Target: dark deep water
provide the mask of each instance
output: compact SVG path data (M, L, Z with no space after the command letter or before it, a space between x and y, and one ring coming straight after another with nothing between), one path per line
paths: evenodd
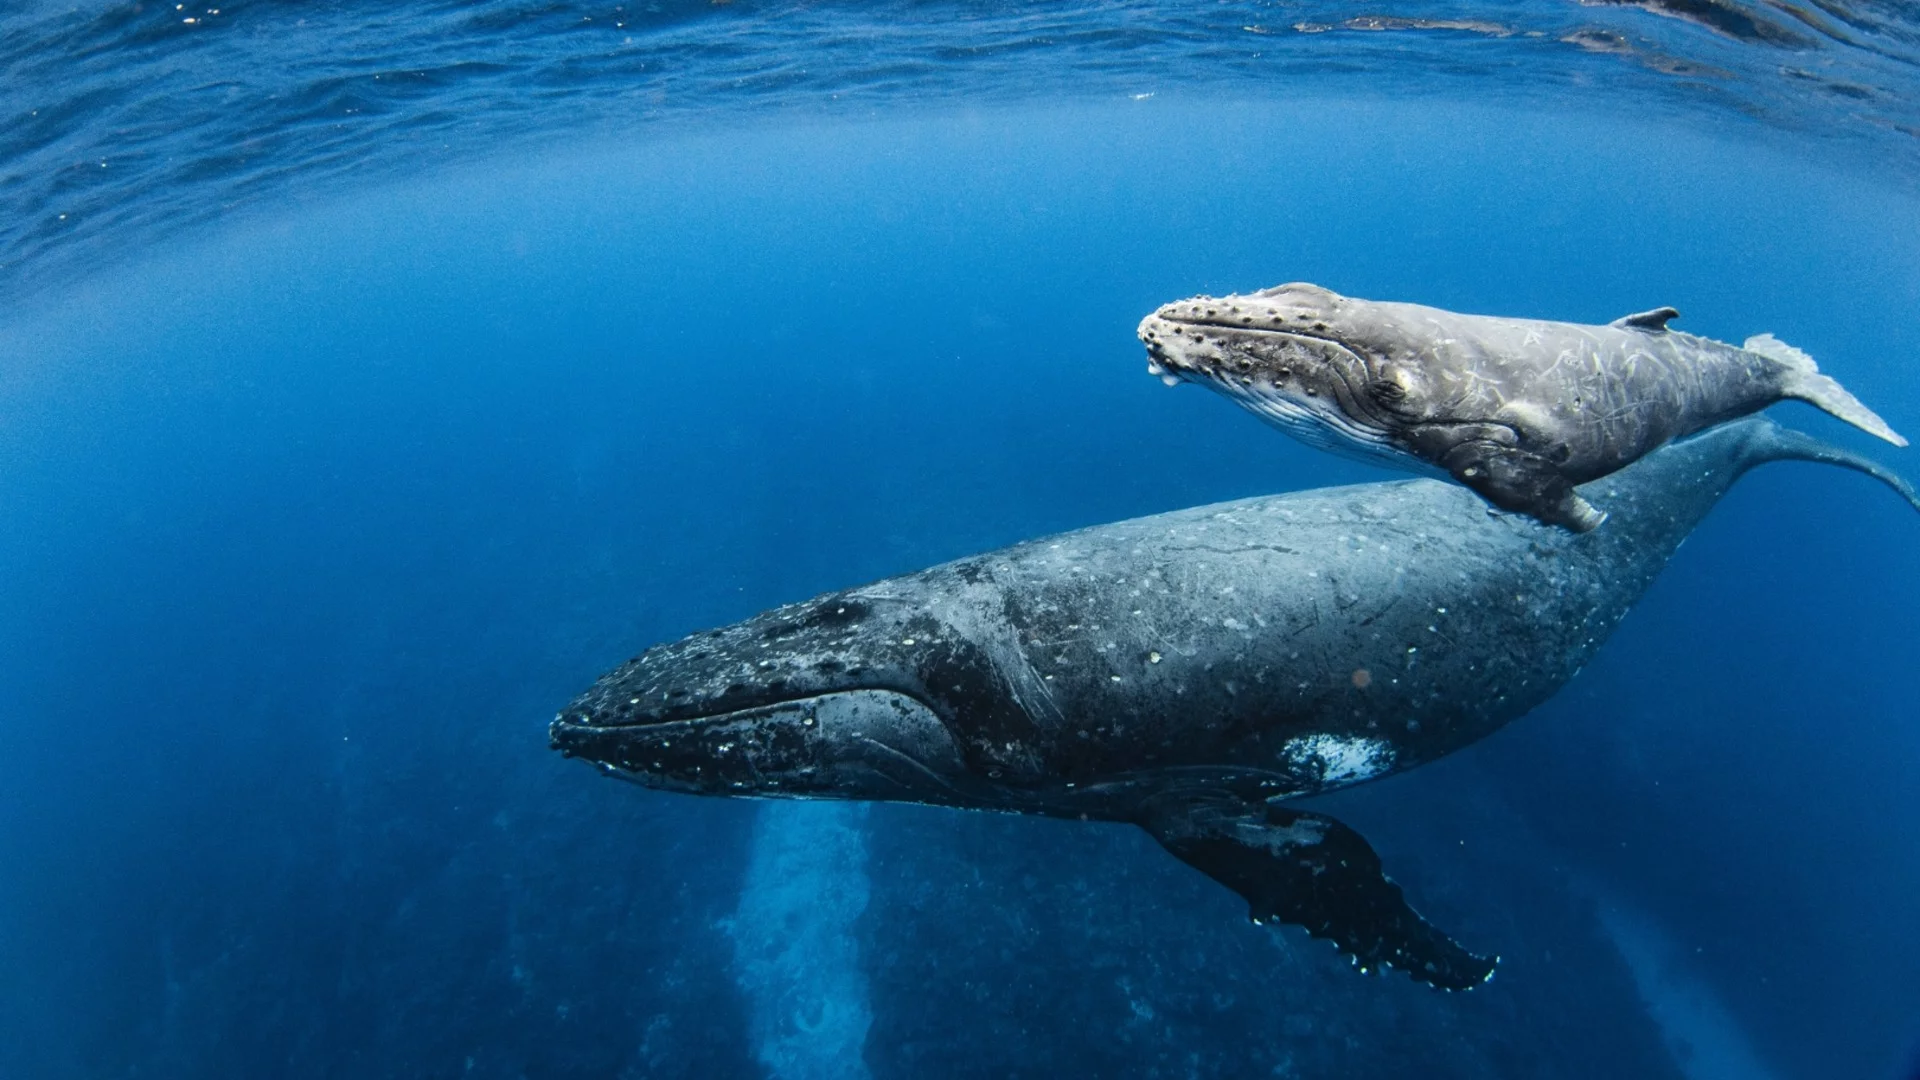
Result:
M1251 493L1387 477L1293 443L1196 387L1170 392L1146 375L1133 324L1165 299L1294 281L1466 310L1596 322L1671 302L1693 331L1733 341L1767 329L1806 350L1902 431L1920 430L1920 211L1896 147L1752 109L1608 107L1602 88L1474 95L1474 75L1401 72L1389 97L1356 82L1181 87L1165 56L1149 99L1116 92L1118 63L1076 103L967 102L959 91L800 112L730 111L616 132L608 92L575 138L558 119L443 158L365 149L382 171L342 175L296 137L257 183L213 172L105 195L120 216L70 244L8 232L0 371L0 1077L514 1076L1898 1077L1920 1033L1920 751L1911 686L1920 652L1920 521L1866 478L1794 464L1755 473L1714 512L1592 666L1534 716L1442 763L1322 801L1368 835L1426 914L1504 959L1492 984L1464 996L1354 974L1326 949L1246 923L1243 905L1131 829L918 809L700 800L617 785L545 750L545 720L590 678L649 643L815 593L1058 530ZM1800 405L1778 416L1919 474L1920 467ZM39 152L13 149L0 201L47 180ZM215 224L195 195L248 210ZM70 141L108 137L81 113Z

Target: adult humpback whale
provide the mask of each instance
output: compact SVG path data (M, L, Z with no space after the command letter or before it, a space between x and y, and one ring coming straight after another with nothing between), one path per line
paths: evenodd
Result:
M1573 487L1610 474L1666 442L1790 399L1807 401L1898 446L1906 442L1801 352L1765 334L1735 346L1667 329L1677 310L1662 307L1602 326L1466 315L1418 305L1360 300L1299 282L1245 296L1201 297L1165 305L1141 322L1137 333L1150 352L1149 370L1172 384L1187 379L1203 382L1305 442L1398 467L1448 474L1496 506L1584 533L1604 518Z
M1439 988L1467 988L1491 976L1494 961L1467 951L1416 915L1365 840L1338 820L1281 803L1408 769L1461 748L1538 705L1582 667L1700 519L1743 472L1759 463L1791 458L1842 465L1879 477L1920 508L1912 488L1871 462L1757 418L1722 427L1659 452L1587 491L1615 515L1609 528L1582 536L1478 509L1470 492L1428 479L1380 483L1241 500L1084 529L813 599L649 650L600 678L553 720L551 745L650 787L705 794L892 800L1138 823L1178 857L1247 898L1254 918L1296 924L1348 951L1362 968L1393 966Z

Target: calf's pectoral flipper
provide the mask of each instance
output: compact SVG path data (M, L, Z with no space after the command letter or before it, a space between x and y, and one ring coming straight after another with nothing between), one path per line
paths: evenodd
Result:
M1140 823L1174 855L1247 899L1255 922L1272 920L1299 926L1352 955L1361 968L1393 967L1437 988L1452 990L1469 988L1490 978L1496 961L1468 952L1413 911L1400 888L1383 874L1379 857L1356 831L1328 816L1269 804L1199 801L1165 805Z
M1526 514L1548 524L1557 525L1576 533L1587 533L1602 523L1606 516L1576 492L1572 483L1556 464L1537 454L1509 446L1475 440L1454 446L1439 463L1457 480L1500 509Z

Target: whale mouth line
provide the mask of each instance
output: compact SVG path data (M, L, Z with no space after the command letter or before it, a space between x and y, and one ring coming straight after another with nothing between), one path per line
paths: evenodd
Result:
M1218 349L1234 346L1233 336L1288 340L1311 344L1340 354L1340 359L1325 356L1313 358L1313 367L1341 381L1349 396L1358 398L1348 373L1340 369L1340 360L1349 362L1364 373L1369 367L1366 358L1351 345L1339 338L1285 327L1244 326L1225 322L1167 318L1156 314L1145 320L1137 336L1146 346L1151 360L1167 374L1184 381L1209 382L1230 386L1238 382L1245 386L1248 373L1226 370L1216 364L1197 364L1178 355L1184 345L1179 340L1165 341L1158 336L1148 337L1146 323L1156 320L1170 324L1176 336L1182 332ZM1219 335L1203 334L1198 331L1223 331ZM1341 403L1332 403L1343 412L1349 411Z
M1352 354L1352 348L1345 341L1326 332L1315 332L1288 326L1263 326L1213 319L1168 318L1164 316L1155 316L1163 321L1177 326L1194 327L1232 331L1237 333L1300 338L1336 346Z
M1157 314L1148 317L1170 325L1177 331L1184 327L1205 330L1229 331L1236 334L1299 339L1337 348L1345 352L1357 362L1364 362L1359 354L1345 341L1327 332L1318 332L1287 326L1262 326L1216 319L1174 318ZM1146 340L1150 349L1161 347L1151 340Z
M952 729L918 696L892 689L859 687L829 690L652 724L604 723L577 708L556 718L549 728L550 746L565 756L586 759L612 774L655 789L740 796L901 798L915 794L922 801L964 802L965 763Z
M805 698L789 702L772 703L699 716L653 721L624 721L601 723L585 717L574 719L563 715L555 719L551 726L556 733L564 731L586 734L644 734L650 737L663 738L694 734L704 728L737 720L759 719L773 712L790 707Z
M931 706L911 693L887 686L872 685L802 691L788 696L759 700L752 703L697 713L681 713L667 718L645 715L604 720L578 710L570 710L557 716L551 726L557 732L564 730L598 734L646 734L651 737L671 737L677 734L690 734L719 725L760 720L795 710L811 710L833 699L853 695L886 695L903 699L930 710Z

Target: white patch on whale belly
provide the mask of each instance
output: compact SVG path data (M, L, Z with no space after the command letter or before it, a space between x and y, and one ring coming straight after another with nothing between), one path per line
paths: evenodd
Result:
M1280 753L1288 764L1298 769L1316 774L1320 782L1327 785L1351 784L1374 778L1392 770L1396 756L1391 744L1379 739L1339 736L1324 733L1288 740Z

